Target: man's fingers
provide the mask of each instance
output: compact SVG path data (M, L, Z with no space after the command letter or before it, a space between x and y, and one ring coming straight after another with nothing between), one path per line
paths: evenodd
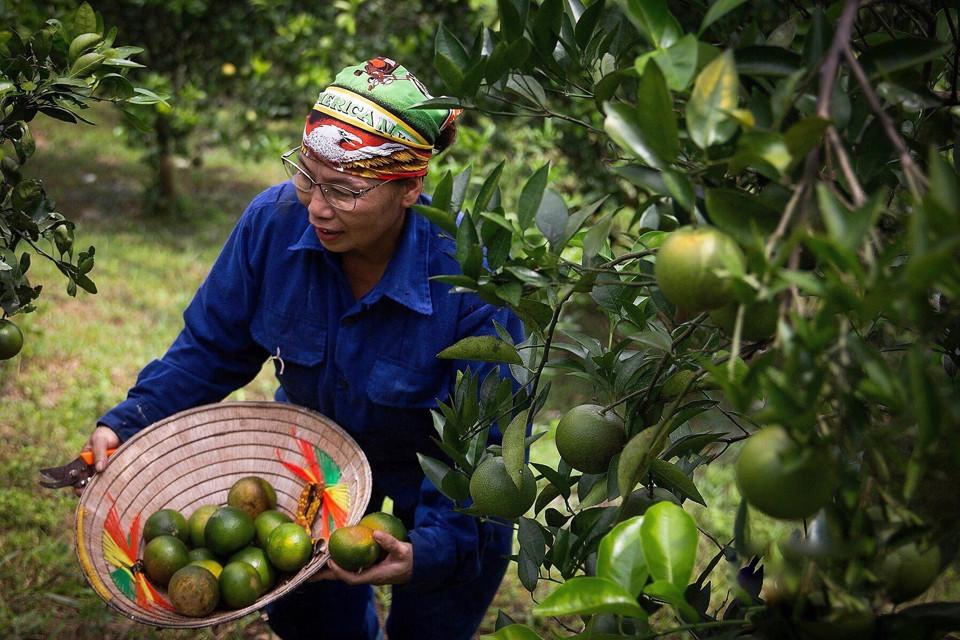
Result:
M382 531L374 531L373 536L375 540L380 546L382 548L389 553L391 553L401 548L401 542L390 534Z

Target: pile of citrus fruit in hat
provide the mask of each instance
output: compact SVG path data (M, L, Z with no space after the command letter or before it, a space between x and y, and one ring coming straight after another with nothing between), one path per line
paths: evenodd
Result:
M265 479L248 475L234 483L229 492L226 506L210 504L197 507L188 518L174 509L162 509L149 516L144 525L142 565L146 576L154 585L166 588L171 605L183 616L204 617L219 609L240 609L248 606L277 586L284 576L293 575L309 562L313 555L314 545L309 531L278 509L275 490ZM369 555L363 540L357 541L341 535L337 548L342 554L344 568L353 567L352 558L360 558L364 568L380 559L378 554L372 562L363 564ZM367 518L397 520L387 514L370 514ZM407 531L386 529L403 540ZM331 553L335 546L330 540Z

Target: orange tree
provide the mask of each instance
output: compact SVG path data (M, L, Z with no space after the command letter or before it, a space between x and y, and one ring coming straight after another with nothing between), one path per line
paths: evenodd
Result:
M32 311L42 286L32 284L27 276L33 256L40 256L53 262L67 280L67 292L75 297L78 287L95 294L96 286L88 275L94 266L94 247L79 251L74 248L74 225L45 193L41 178L25 178L22 169L37 149L28 124L37 116L42 115L71 123L86 122L81 112L93 101L104 100L134 105L160 103L163 98L145 89L133 86L125 76L127 69L141 66L130 59L142 49L115 44L116 29L105 29L103 19L86 2L61 19L51 18L33 33L20 28L15 15L0 34L0 198L0 360L15 356L22 345L22 333L7 317Z
M534 420L549 394L548 367L591 382L594 406L572 414L612 414L625 431L618 452L587 451L587 463L532 464L539 490L518 519L518 577L531 592L542 579L562 583L532 610L535 616L580 616L579 637L651 637L682 629L698 637L935 637L960 625L957 608L944 602L896 608L896 604L921 594L956 555L960 518L956 488L960 466L960 399L955 376L960 343L960 188L954 162L958 136L958 11L952 2L832 2L604 0L499 0L499 20L468 44L442 26L436 36L435 63L450 96L432 100L496 115L511 126L552 118L584 152L580 191L562 194L550 187L549 165L512 177L495 168L474 194L467 172L439 180L431 206L419 209L456 239L461 274L442 279L520 314L529 332L523 344L512 344L508 335L464 340L440 355L508 363L522 388L465 374L435 417L437 439L448 460L420 459L436 486L468 511L485 515L470 503L473 473L493 456L522 499ZM703 502L693 472L730 449L739 456L735 469L743 500L730 534L695 577L696 525L678 503ZM560 331L560 323L576 301L592 304L610 320L605 336ZM799 534L765 547L749 535L756 512L798 523ZM732 563L739 572L733 596L711 607L710 572ZM501 616L495 638L538 638L532 629ZM504 424L502 445L486 446L493 424ZM506 199L500 186L516 180L520 197ZM593 461L610 459L597 473Z

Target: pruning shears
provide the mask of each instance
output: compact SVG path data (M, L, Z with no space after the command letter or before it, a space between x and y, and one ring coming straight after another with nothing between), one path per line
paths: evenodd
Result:
M79 489L84 487L92 476L96 473L94 466L94 455L92 451L83 451L76 459L62 466L43 469L39 470L40 478L39 483L43 486L49 488L61 488L71 486ZM106 453L108 457L115 453L116 448L110 448Z

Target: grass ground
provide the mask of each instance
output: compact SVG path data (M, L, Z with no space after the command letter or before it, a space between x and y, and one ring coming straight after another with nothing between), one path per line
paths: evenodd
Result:
M161 355L180 329L181 313L247 202L264 187L282 178L279 161L237 162L223 152L210 153L201 167L183 167L176 176L189 202L180 216L157 221L142 214L142 186L147 176L136 151L129 149L113 132L109 112L97 112L103 124L94 128L41 123L36 128L38 155L28 166L44 180L59 209L78 222L77 246L96 246L97 263L92 275L101 293L68 298L63 280L51 265L37 259L30 277L45 287L36 312L17 319L27 339L23 353L14 360L0 363L0 465L6 480L0 488L0 638L269 638L269 630L255 617L201 632L160 631L140 626L112 614L86 584L73 552L72 524L76 498L67 491L47 491L36 486L36 469L75 457L98 417L121 399L144 363ZM704 532L717 539L731 531L738 501L730 464L715 464L698 475L698 484L710 508L689 508ZM491 632L499 608L519 622L534 624L545 636L559 625L531 619L531 599L511 568L481 630ZM532 459L550 464L558 459L550 430L560 413L550 407L542 414L547 435L534 445ZM237 399L271 398L274 385L271 365L251 385L233 395ZM733 565L720 567L713 582L715 604L727 597ZM558 384L553 395L570 407L582 392L576 383ZM761 520L758 535L772 537L785 532L785 526ZM705 566L717 547L704 535L698 567ZM958 596L953 574L945 579L940 595ZM544 584L536 595L541 598L548 587Z

